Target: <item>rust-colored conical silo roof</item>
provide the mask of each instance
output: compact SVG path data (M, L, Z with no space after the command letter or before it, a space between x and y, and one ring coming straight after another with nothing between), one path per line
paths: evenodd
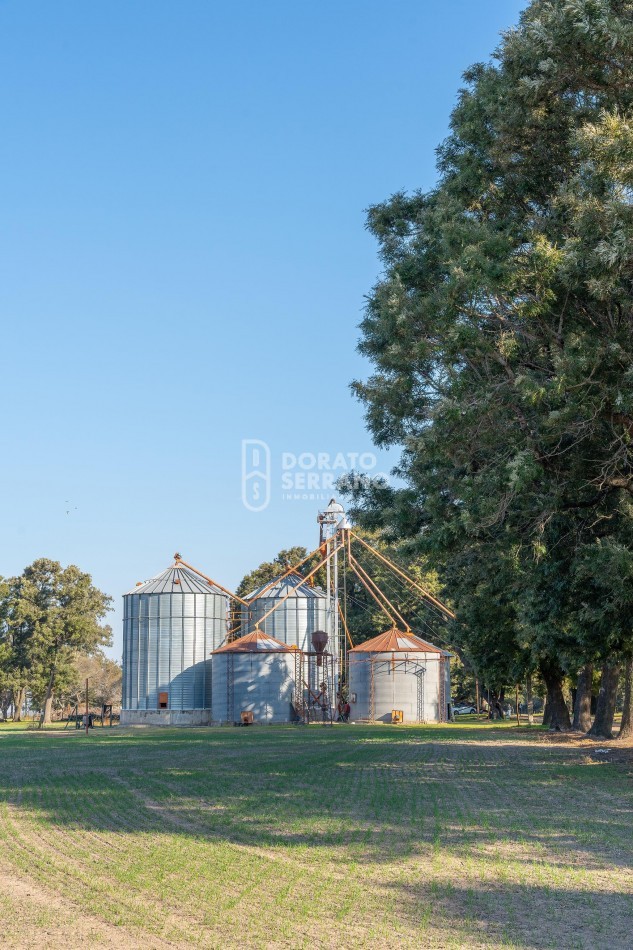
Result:
M268 652L272 653L287 652L293 652L293 648L258 629L250 633L218 648L213 654L232 652L236 653L251 652Z
M405 632L399 630L394 627L379 635L352 648L349 653L367 652L376 653L399 652L418 652L444 654L445 651L426 641L409 631Z

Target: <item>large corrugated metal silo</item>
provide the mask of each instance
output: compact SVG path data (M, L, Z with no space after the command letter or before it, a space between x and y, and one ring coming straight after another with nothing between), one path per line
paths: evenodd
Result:
M312 650L311 635L315 630L327 630L328 626L326 593L319 587L313 586L295 571L282 575L270 584L263 585L246 596L247 606L242 607L241 635L251 632L261 623L259 629L289 646L295 646L304 651ZM331 643L329 649L335 652Z
M252 713L254 722L267 723L289 722L296 718L293 706L295 687L295 657L297 650L262 632L256 631L225 645L214 651L212 673L213 684L212 719L216 722L238 722L243 712Z
M404 722L442 722L448 719L450 698L450 654L411 633L392 629L348 651L349 667L349 689L352 719L391 722L393 709L402 711Z
M224 592L200 575L176 561L173 566L124 595L123 676L122 722L201 723L210 721L211 697L211 654L226 638L227 597Z

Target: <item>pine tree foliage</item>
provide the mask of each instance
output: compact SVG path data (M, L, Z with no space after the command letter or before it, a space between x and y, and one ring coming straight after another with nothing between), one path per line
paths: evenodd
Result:
M355 495L356 514L369 526L412 538L437 561L460 614L454 633L482 664L492 664L502 676L516 677L540 664L573 670L585 659L599 659L630 646L632 630L606 620L620 606L593 578L619 570L629 545L633 480L633 3L628 0L534 0L504 37L491 62L470 67L452 117L449 137L438 150L439 183L430 193L398 194L368 211L368 227L378 241L385 272L370 296L362 326L361 352L375 365L374 375L353 388L366 407L368 425L378 444L403 446L399 473L407 486L399 490L376 486ZM577 596L583 587L592 599Z

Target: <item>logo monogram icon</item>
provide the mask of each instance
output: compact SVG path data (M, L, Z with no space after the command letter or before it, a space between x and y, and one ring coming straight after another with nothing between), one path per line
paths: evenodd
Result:
M263 511L270 504L271 486L271 455L269 446L263 440L253 439L244 439L242 443L242 500L245 507L249 510L255 512Z

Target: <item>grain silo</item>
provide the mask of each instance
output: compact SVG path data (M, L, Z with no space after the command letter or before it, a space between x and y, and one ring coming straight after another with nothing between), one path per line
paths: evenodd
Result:
M242 635L251 632L257 628L289 646L295 646L304 651L312 650L311 634L317 630L328 630L327 601L325 592L319 587L313 586L296 571L291 571L262 586L246 596L247 604L242 607Z
M349 693L352 719L391 722L393 711L402 713L402 722L444 722L450 717L450 654L423 640L409 631L405 632L392 628L386 632L349 650Z
M212 672L213 686L212 718L214 722L238 722L246 718L257 723L275 723L290 722L297 718L293 705L295 688L295 658L301 652L260 631L255 631L226 644L214 651Z
M289 646L308 652L312 650L312 634L316 631L326 631L328 635L328 650L332 656L332 670L335 695L338 689L339 675L339 641L338 624L334 624L334 602L321 587L314 586L293 568L292 569L247 595L246 602L241 609L241 635L260 630Z
M188 566L183 565L177 556L175 564L146 582L139 584L124 596L123 671L122 723L175 724L207 724L211 717L211 653L226 639L227 599L225 591Z

